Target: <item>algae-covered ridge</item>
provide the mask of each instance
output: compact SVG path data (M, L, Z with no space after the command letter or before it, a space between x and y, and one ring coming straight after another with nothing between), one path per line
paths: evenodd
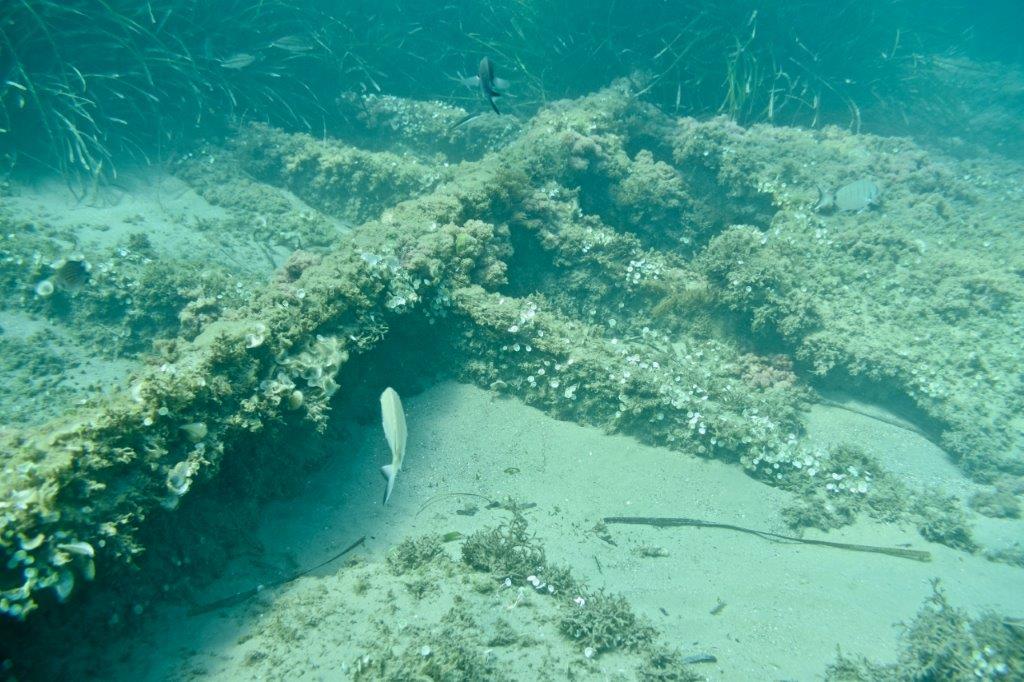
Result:
M300 260L241 307L230 309L169 349L166 363L136 373L129 389L41 427L6 433L0 493L0 540L4 557L0 609L21 619L36 607L45 589L64 600L78 582L129 565L145 549L137 533L151 513L173 513L179 498L216 476L224 456L250 435L301 418L324 425L340 371L400 327L422 329L457 351L459 375L565 418L622 432L686 453L740 462L753 475L781 485L797 479L823 495L831 453L809 450L801 441L801 412L817 382L900 395L926 431L972 476L985 481L1024 474L1020 438L1022 390L1015 330L1024 328L1021 250L1006 248L1021 217L1021 180L978 167L965 175L904 140L850 134L837 129L815 131L671 118L639 100L626 80L590 96L548 106L517 130L495 130L495 151L449 164L438 159L374 151L257 126L244 129L225 155L258 183L287 188L318 211L366 221L322 256ZM836 186L867 177L883 188L881 205L859 213L816 213L817 185ZM862 496L871 482L861 478L833 485L828 494ZM181 169L201 194L218 191L195 166ZM968 225L981 241L962 239Z

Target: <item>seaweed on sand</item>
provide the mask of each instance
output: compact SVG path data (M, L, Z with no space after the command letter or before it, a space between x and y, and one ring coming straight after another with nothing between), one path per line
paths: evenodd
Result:
M904 626L902 638L903 647L896 664L881 664L862 658L839 656L826 672L826 678L833 682L857 682L880 679L927 680L1019 679L1024 673L1024 629L1020 620L987 613L975 618L950 604L936 579L932 584L932 594L910 624Z
M462 549L462 560L471 567L480 571L487 571L502 577L507 577L517 582L525 581L528 576L538 574L546 565L545 549L528 530L526 519L521 513L513 513L512 519L507 523L475 532L466 539Z

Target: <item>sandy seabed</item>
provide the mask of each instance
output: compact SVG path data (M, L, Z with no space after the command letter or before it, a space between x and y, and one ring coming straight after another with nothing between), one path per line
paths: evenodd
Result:
M1021 570L923 541L913 528L865 522L828 534L807 535L842 542L895 546L905 544L933 553L932 563L818 547L777 543L725 530L610 526L613 546L591 530L606 515L685 516L786 533L779 513L790 495L757 482L726 463L701 460L551 418L534 409L468 385L446 381L405 400L410 437L406 463L389 506L381 505L383 481L377 469L389 457L380 427L365 427L325 467L310 476L301 495L266 507L258 534L266 553L258 558L238 558L208 592L210 601L315 564L361 536L367 536L354 564L329 566L241 605L190 617L184 607L162 606L149 614L136 637L119 641L105 654L118 662L106 671L108 679L347 679L375 646L375 622L389 622L397 632L440 619L460 590L471 612L494 615L536 632L535 643L493 650L500 676L521 680L566 670L598 679L631 674L618 655L588 660L571 643L560 641L539 608L514 603L512 593L482 596L441 571L437 593L414 600L384 568L385 553L405 538L430 533L469 532L502 521L502 511L482 509L472 517L455 513L479 499L438 493L470 492L498 500L508 495L536 505L525 514L552 561L566 564L593 587L621 593L683 654L709 653L718 661L694 667L701 675L722 680L815 679L835 657L837 650L886 662L898 654L898 621L910 622L931 590L931 580L940 579L952 604L974 614L989 608L1012 613L1024 610ZM855 444L919 482L962 493L973 488L932 444L912 433L832 407L816 407L808 418L809 439L823 444L838 439ZM976 529L986 538L1021 536L1023 522L988 520ZM641 557L640 547L660 547L668 556ZM446 548L457 559L458 541Z

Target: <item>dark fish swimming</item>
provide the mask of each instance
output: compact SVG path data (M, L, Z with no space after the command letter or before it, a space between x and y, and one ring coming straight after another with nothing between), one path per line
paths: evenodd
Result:
M486 56L481 59L478 68L478 72L476 76L468 78L462 78L461 80L467 87L475 87L479 86L484 97L490 104L493 110L500 115L500 112L495 104L494 99L501 96L501 90L507 89L509 85L507 81L494 77L494 67L493 62Z

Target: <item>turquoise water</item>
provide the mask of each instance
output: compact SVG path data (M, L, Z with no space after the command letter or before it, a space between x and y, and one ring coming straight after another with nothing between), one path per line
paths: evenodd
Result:
M111 2L21 0L0 6L0 386L0 661L5 679L434 679L1009 680L1024 677L1021 369L1024 85L1018 4L921 3L521 3Z

